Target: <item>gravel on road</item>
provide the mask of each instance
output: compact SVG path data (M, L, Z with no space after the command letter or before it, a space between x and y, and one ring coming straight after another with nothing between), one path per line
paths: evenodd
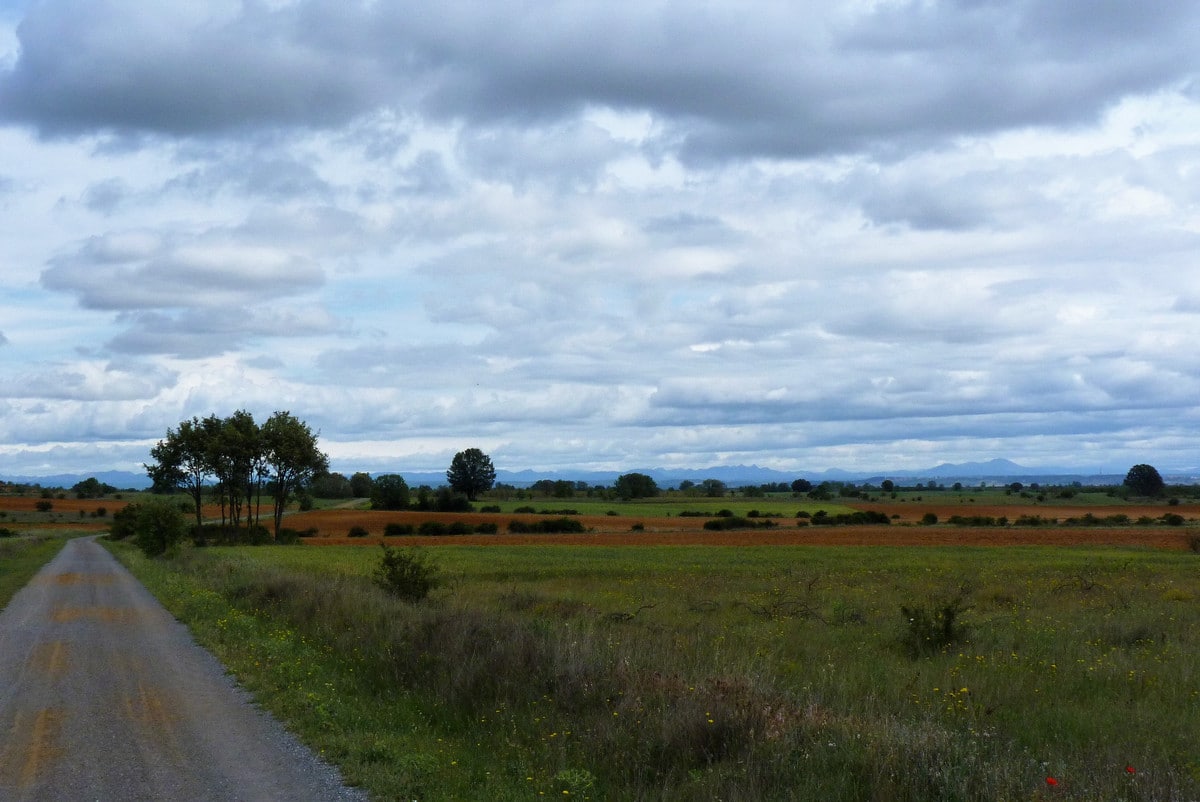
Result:
M220 666L126 569L92 538L73 539L0 613L0 799L21 802L25 800L178 800L224 802L296 800L366 800L365 793L345 786L336 770L313 754L239 689Z

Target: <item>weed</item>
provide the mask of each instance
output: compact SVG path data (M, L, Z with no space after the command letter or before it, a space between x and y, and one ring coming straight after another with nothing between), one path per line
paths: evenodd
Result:
M966 603L969 592L964 585L952 598L934 601L931 610L923 606L901 606L901 611L905 624L901 638L901 645L908 656L913 659L934 654L960 643L966 639L968 631L960 619L960 615L971 607Z

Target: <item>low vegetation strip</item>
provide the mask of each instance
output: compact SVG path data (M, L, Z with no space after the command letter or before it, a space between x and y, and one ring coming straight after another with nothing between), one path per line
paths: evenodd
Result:
M1109 549L924 549L481 547L451 545L425 551L448 580L422 605L397 601L373 585L380 549L328 548L186 549L172 561L148 561L122 548L122 557L270 707L379 798L608 799L1037 799L1051 776L1063 798L1146 800L1200 798L1192 745L1200 740L1200 694L1194 662L1200 651L1200 585L1195 554Z
M69 536L61 533L48 532L22 535L14 532L9 535L0 537L0 609L7 605L12 596L30 580L60 549Z

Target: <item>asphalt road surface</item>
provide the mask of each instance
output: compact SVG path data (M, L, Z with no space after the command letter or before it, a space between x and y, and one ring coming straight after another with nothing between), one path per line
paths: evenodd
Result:
M0 613L0 800L94 800L120 802L139 800L231 801L360 800L367 796L344 786L337 773L248 700L219 665L126 569L92 539L74 539Z

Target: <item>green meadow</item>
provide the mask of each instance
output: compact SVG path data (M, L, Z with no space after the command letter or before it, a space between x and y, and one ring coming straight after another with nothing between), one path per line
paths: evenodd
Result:
M131 547L113 543L114 550L267 707L377 799L812 800L1188 800L1200 797L1200 556L1191 553L1091 548L435 547L424 553L439 566L444 583L422 604L398 602L370 582L381 551L365 547L188 548L171 561L146 560Z

